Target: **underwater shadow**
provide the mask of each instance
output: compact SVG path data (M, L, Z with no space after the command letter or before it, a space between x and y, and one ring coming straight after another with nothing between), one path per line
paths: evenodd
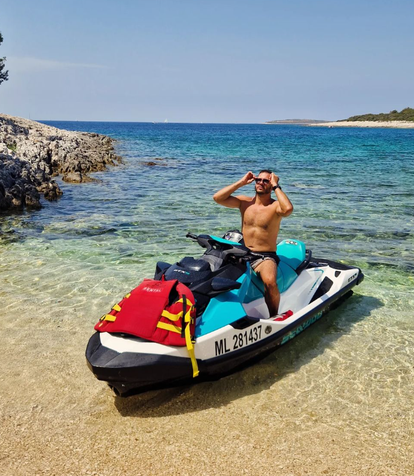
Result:
M205 381L195 384L151 391L125 398L115 397L115 407L122 416L145 418L162 417L185 414L207 409L224 407L233 401L250 395L257 394L269 388L290 373L295 372L322 353L337 340L351 331L352 327L370 315L372 311L384 305L379 299L370 296L354 295L353 297L323 317L294 339L290 341L277 350L261 360L218 380L210 381Z

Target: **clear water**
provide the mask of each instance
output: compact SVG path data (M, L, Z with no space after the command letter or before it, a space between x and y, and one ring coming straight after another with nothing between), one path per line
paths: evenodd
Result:
M217 206L212 199L214 191L237 180L249 170L257 172L262 168L272 168L280 177L280 182L295 207L294 213L282 222L280 239L292 237L304 240L315 256L330 258L361 267L366 277L353 298L332 314L327 323L316 325L283 353L296 352L295 363L307 355L309 379L323 373L334 373L338 362L347 362L340 367L346 381L353 381L357 373L374 374L387 384L380 401L388 402L397 384L399 405L408 405L413 391L414 300L414 130L380 129L350 129L292 126L53 122L56 127L103 133L117 139L117 151L124 159L124 164L94 175L98 182L78 185L60 183L65 195L56 203L44 202L40 211L0 216L0 300L3 311L13 316L14 322L29 317L48 326L73 324L74 319L91 325L116 301L145 277L151 277L157 260L172 262L186 255L197 255L201 250L184 236L189 231L195 233L210 232L218 235L241 224L238 211ZM256 371L266 371L266 363L256 365ZM242 193L253 193L253 186L248 186ZM307 352L314 352L319 348L313 361ZM323 352L328 346L332 353Z

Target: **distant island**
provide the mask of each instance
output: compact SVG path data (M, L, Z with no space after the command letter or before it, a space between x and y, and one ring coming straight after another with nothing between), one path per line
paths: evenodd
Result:
M398 112L397 110L393 110L388 113L370 114L358 115L350 117L346 119L341 120L340 122L345 121L349 122L350 121L370 121L377 122L400 121L414 121L414 109L408 107Z
M267 124L312 124L325 123L326 121L327 120L322 120L302 119L285 119L283 120L278 120L268 121L264 123Z
M303 119L289 119L268 121L264 124L292 124L314 126L322 126L331 128L336 127L368 127L407 128L414 128L414 109L408 107L401 110L402 111L393 110L387 113L356 115L345 119L329 122L323 120Z
M368 114L352 116L347 119L340 120L335 122L330 122L308 123L309 126L317 126L333 128L340 127L354 127L377 128L389 128L412 129L414 128L414 109L408 107L398 112L397 110L393 110L388 113Z

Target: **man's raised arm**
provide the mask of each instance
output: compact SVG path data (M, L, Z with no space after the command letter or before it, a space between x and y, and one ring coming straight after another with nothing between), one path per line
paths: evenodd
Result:
M276 207L279 215L286 217L290 215L293 211L293 206L291 202L287 196L282 190L279 185L279 177L272 172L271 177L272 190L274 189L277 199Z
M232 192L233 193L240 188L253 182L254 178L254 175L250 170L243 178L236 182L230 185L225 187L217 192L213 195L213 199L219 204L231 208L240 208L240 202L239 198L232 196Z

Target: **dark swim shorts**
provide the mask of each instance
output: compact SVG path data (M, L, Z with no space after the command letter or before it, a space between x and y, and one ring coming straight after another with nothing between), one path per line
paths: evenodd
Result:
M255 270L259 264L266 260L273 260L277 266L280 260L276 253L272 251L268 252L264 252L260 251L262 252L252 252L253 255L257 255L257 259L252 259L250 262L252 269Z

